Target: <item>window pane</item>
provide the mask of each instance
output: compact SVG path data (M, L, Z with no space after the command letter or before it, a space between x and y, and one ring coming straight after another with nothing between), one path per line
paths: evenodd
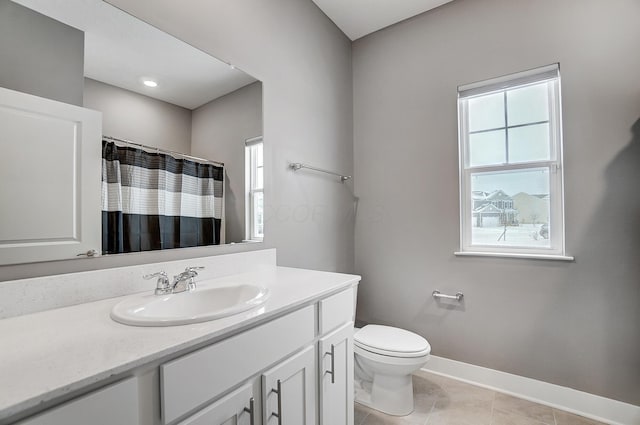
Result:
M485 173L472 173L471 178L471 244L489 246L514 246L532 248L549 248L551 245L549 237L550 200L549 168L534 168L534 169Z
M469 165L472 167L478 166L502 164L506 162L505 134L504 130L479 133L469 135Z
M253 230L254 234L253 237L262 238L264 237L264 220L263 213L264 209L263 202L263 192L255 192L253 200L253 212L252 216L253 222Z
M256 160L257 166L262 166L263 164L263 145L264 144L260 143L255 146L256 151Z
M475 97L468 100L469 131L471 132L496 128L500 128L505 127L504 106L504 96L502 92L499 93Z
M507 99L508 121L509 126L524 124L549 120L548 87L548 83L543 83L507 91Z
M536 125L512 128L508 130L509 134L509 163L525 162L529 161L550 160L549 124L539 124Z
M261 166L255 170L256 179L255 180L255 185L252 189L262 189L263 187L263 167Z

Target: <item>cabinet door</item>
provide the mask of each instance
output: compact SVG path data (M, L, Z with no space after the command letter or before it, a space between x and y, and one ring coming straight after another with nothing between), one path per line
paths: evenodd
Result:
M101 114L96 111L11 90L0 88L0 144L3 150L0 160L0 213L0 265L75 258L92 250L99 256L101 251Z
M320 425L354 425L354 415L353 360L353 323L351 322L332 333L320 339L319 343L320 405Z
M253 388L252 384L248 384L217 401L185 420L179 423L179 425L255 425L255 415L259 415L260 409L254 399Z
M262 375L263 421L263 425L315 425L316 373L314 369L314 346L308 348L284 361Z

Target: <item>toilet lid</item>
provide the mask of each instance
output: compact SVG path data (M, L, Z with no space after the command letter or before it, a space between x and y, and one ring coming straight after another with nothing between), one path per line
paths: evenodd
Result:
M406 330L388 326L378 325L367 325L354 334L354 343L365 350L380 354L399 357L417 357L429 354L431 348L427 340L420 336L412 332Z

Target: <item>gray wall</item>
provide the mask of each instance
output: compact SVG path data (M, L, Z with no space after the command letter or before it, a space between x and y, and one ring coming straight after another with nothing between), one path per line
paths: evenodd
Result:
M349 184L342 185L333 178L302 172L295 174L287 168L288 161L301 161L351 174L353 165L351 43L310 0L250 0L239 2L186 0L178 3L172 0L113 0L112 3L139 16L162 29L215 56L233 64L262 81L264 90L264 135L266 154L266 204L265 243L175 250L25 265L0 267L0 279L7 280L17 278L121 266L273 247L278 248L278 262L282 265L346 272L353 270L353 200Z
M240 242L246 238L245 229L245 140L254 137L262 135L262 82L256 82L235 91L193 110L193 119L191 149L193 155L208 158L225 163L225 218L226 242Z
M265 193L266 201L265 246L278 248L278 264L326 270L349 271L353 269L353 199L350 187L326 176L305 172L294 173L287 168L289 161L300 161L349 173L353 167L351 43L310 0L251 0L240 2L186 0L177 5L173 0L110 0L109 2L140 17L183 40L240 68L263 82L264 131L266 170Z
M640 29L640 2L634 0L601 1L597 0L458 0L353 43L354 91L355 183L361 200L356 225L356 271L364 275L359 294L358 319L406 327L428 338L435 355L509 372L640 405L640 192L637 187L640 177ZM576 256L574 263L533 260L454 257L459 241L456 86L548 64L561 63L565 159L566 242L568 254ZM465 301L459 309L436 304L429 295L435 288L448 293L465 292ZM636 122L635 136L629 131Z
M192 114L191 110L85 77L84 92L84 106L102 112L102 134L109 136L125 139L151 146L187 154L191 154L191 126Z
M42 97L82 106L84 65L84 33L8 0L0 0L0 57L3 64L0 68L0 86Z

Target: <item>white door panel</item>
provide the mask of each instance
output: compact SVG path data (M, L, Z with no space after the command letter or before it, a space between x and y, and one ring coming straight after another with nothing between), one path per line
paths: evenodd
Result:
M100 209L101 183L101 113L96 111L11 90L0 88L0 145L3 151L0 160L0 264L13 264L74 258L93 249L98 256L101 251L101 213Z

